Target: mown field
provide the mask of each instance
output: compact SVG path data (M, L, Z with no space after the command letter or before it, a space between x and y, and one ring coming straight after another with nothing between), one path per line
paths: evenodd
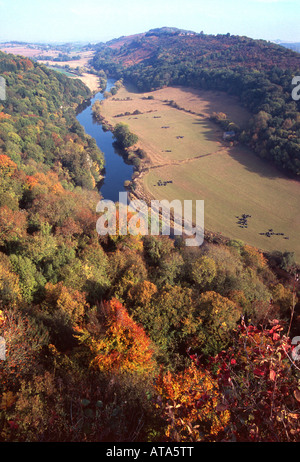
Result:
M103 103L102 113L109 123L114 125L119 122L127 124L133 132L139 136L139 146L144 149L149 157L149 171L140 177L139 183L149 198L191 200L205 199L205 226L208 230L221 233L226 237L238 239L264 250L294 251L297 261L300 261L300 245L299 241L300 221L300 184L287 178L241 145L233 146L223 141L221 128L207 119L212 112L225 112L233 122L245 125L251 116L235 100L225 95L179 88L168 88L142 95L123 87L114 98L110 98ZM237 220L243 214L250 215L247 221L247 227L241 227ZM173 100L184 111L174 108L166 102ZM165 186L158 186L159 181L173 181ZM115 117L127 113L131 115ZM141 114L132 114L138 110ZM155 99L147 99L149 95Z

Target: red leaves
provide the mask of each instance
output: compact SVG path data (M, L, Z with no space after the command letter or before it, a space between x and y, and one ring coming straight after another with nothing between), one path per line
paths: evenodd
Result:
M19 427L18 423L14 421L8 421L8 423L11 429L13 430L17 430Z
M277 322L269 331L269 334L272 338L274 342L276 342L281 339L279 332L281 332L283 329L280 325L278 321Z
M274 434L278 440L287 441L295 441L296 423L282 420L288 409L296 415L300 400L300 391L297 387L297 382L291 371L291 364L286 355L292 350L291 339L281 335L283 329L278 320L274 320L271 324L269 329L260 329L254 326L241 325L237 331L232 346L226 351L222 351L215 357L211 359L209 369L217 380L222 398L226 397L224 406L228 405L231 413L231 423L235 431L235 438L245 441L274 441ZM222 403L216 410L226 410ZM191 358L196 363L195 358L191 354Z
M265 370L263 368L257 367L253 370L254 375L261 377L263 377L265 374Z

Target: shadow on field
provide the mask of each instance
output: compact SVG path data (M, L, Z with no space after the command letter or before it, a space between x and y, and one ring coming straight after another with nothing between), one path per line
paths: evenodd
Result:
M228 147L227 151L230 156L231 157L245 167L246 170L259 176L263 178L268 178L273 180L278 179L289 179L289 177L283 173L269 162L262 159L257 156L254 152L247 148L243 146L235 146L233 147Z
M178 87L174 86L174 88L179 88L182 92L186 92L189 96L194 95L193 101L197 102L199 98L202 100L200 104L199 111L195 110L197 112L201 112L206 114L206 116L210 116L214 112L224 112L229 118L229 119L238 124L241 128L245 128L247 126L252 115L245 107L243 107L238 97L226 93L221 91L198 89L187 87Z
M201 130L202 135L203 133L203 138L206 140L214 142L221 142L222 140L222 132L219 127L206 119L198 119L192 123L194 124L192 125L201 125L202 129Z

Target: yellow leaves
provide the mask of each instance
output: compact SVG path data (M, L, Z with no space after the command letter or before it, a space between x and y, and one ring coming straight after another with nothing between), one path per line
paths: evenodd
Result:
M168 372L164 374L161 372L155 384L156 391L160 397L161 403L161 408L164 412L167 421L166 436L176 441L198 441L204 437L207 440L214 440L217 436L224 428L230 420L230 413L227 406L219 404L221 399L217 382L213 378L208 371L203 371L193 365L180 373L174 374Z
M0 408L1 410L5 410L9 408L15 403L16 399L15 395L10 391L3 393L1 401Z
M85 309L88 308L88 304L86 303L85 294L71 288L67 288L61 282L55 285L47 283L45 287L46 292L45 297L45 304L50 308L58 309L65 313L69 318L72 322L76 323L81 321L85 313Z
M151 299L154 294L157 293L157 289L156 285L151 282L145 280L133 286L129 291L128 295L130 299L135 299L142 306L147 306Z
M2 311L1 309L0 311L0 327L4 324L5 320L5 317L3 312Z
M12 116L3 112L0 112L0 120L6 119L10 119L11 117Z
M5 174L7 176L11 176L17 168L17 166L7 155L1 154L0 157L0 172L1 174Z
M65 191L61 184L57 173L51 171L46 174L39 172L31 176L27 176L26 183L27 188L31 190L36 190L35 193L43 193L45 194L50 193L57 194L61 194Z

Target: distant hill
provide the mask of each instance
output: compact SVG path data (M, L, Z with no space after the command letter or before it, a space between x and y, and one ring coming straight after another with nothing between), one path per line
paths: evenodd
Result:
M280 45L286 48L290 49L299 53L300 53L300 42L296 43L287 43L281 42Z
M195 33L174 28L152 29L145 33L117 39L99 46L92 62L93 67L97 70L103 70L110 76L121 78L133 84L141 91L151 91L167 86L181 85L201 89L221 91L237 96L241 102L254 116L252 125L247 132L240 133L239 140L251 147L260 156L274 163L281 169L294 175L300 175L300 102L292 99L292 80L295 75L300 75L300 57L298 53L281 45L263 40L255 40L245 36L221 35L207 35L203 33Z
M178 35L182 36L191 35L196 35L196 32L182 29L180 29L173 27L164 27L160 28L157 28L149 30L145 35L148 37L151 36L159 36L157 37L166 36L173 36Z
M147 32L111 40L105 44L99 44L100 52L95 58L95 62L99 59L109 56L111 61L127 67L150 58L154 61L163 57L167 57L169 61L173 58L177 61L180 59L185 61L193 60L200 65L214 65L214 67L228 67L232 68L241 67L253 68L257 69L277 66L281 68L299 68L299 56L291 50L287 50L278 44L260 40L255 40L244 36L222 35L209 35L168 27L158 29L152 29Z

